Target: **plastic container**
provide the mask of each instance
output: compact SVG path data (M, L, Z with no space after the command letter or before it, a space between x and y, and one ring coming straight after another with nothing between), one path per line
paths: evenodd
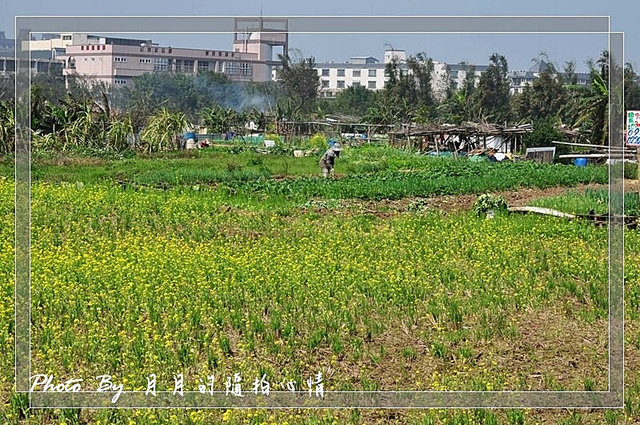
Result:
M588 159L586 158L576 158L575 161L575 165L579 167L584 167L587 165L588 161Z
M196 135L195 132L187 132L184 134L184 138L188 140L189 139L196 139Z

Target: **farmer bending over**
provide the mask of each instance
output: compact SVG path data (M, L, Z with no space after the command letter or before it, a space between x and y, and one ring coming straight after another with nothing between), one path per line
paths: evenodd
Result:
M342 149L339 143L335 143L332 147L327 150L322 157L319 163L319 165L322 170L323 177L327 177L328 174L334 175L334 167L335 159L339 156Z

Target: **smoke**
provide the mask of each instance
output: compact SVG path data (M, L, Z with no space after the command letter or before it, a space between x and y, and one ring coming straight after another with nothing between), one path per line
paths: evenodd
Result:
M161 73L145 74L135 79L133 85L125 88L113 87L110 93L110 98L117 109L140 114L148 114L161 107L183 112L190 118L196 118L203 108L219 105L226 109L230 108L239 111L254 108L261 112L269 112L275 103L276 90L272 83L252 83L234 82L224 75L207 72L195 74L179 74Z
M259 85L256 83L244 83L228 81L220 81L221 77L213 77L209 74L198 74L193 77L194 88L200 93L204 101L210 104L218 104L225 108L230 108L239 111L254 108L261 112L268 112L274 101L265 94L259 92Z

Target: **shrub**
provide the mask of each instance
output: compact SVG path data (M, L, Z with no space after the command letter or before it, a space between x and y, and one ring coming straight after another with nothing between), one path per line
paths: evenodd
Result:
M475 213L479 216L486 214L491 210L499 211L503 211L507 209L507 202L502 196L498 196L490 194L483 194L478 197L474 204L473 209Z

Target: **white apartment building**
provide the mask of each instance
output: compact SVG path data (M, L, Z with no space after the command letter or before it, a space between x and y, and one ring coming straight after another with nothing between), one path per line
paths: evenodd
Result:
M377 59L371 56L365 56L351 57L349 62L324 62L316 64L316 69L320 78L320 87L319 91L321 97L335 97L336 94L348 87L355 86L363 86L368 89L373 90L382 90L388 78L385 74L385 65L394 58L402 64L406 61L406 54L404 50L389 50L385 51L384 62L380 63Z
M401 73L409 72L406 63L406 53L402 50L387 50L384 54L384 62L380 63L376 58L370 56L362 57L353 57L347 62L325 62L316 64L316 69L320 78L320 97L333 98L341 91L349 87L361 85L371 90L382 90L389 78L385 73L385 65L395 57L400 63ZM478 84L481 74L489 67L485 65L450 64L433 61L432 87L435 97L441 100L445 95L448 84L454 83L456 87L462 87L468 73L473 70L476 84ZM511 94L523 93L524 86L531 85L548 66L547 62L541 61L525 71L513 71L509 73L510 89ZM576 84L585 86L591 83L590 73L575 73Z
M346 62L326 62L315 64L320 80L320 96L332 98L341 91L349 87L359 85L371 90L382 90L389 79L385 72L385 66L394 58L400 63L400 73L408 73L409 71L406 65L406 52L402 50L385 50L384 55L384 60L381 64L376 58L369 56L352 57ZM452 65L434 61L434 71L432 81L432 87L436 97L442 97L446 91L447 85L450 80L461 86L467 74L472 68L466 65ZM477 81L481 72L485 70L488 66L475 66L475 75Z

